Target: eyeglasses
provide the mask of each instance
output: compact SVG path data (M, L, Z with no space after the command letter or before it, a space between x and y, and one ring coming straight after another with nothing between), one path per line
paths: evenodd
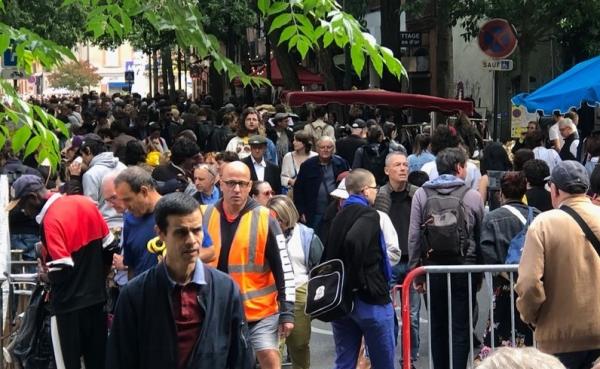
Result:
M233 189L237 186L241 187L240 188L240 189L247 188L250 184L250 182L248 181L243 181L225 180L220 181L228 187L228 188Z
M273 196L275 194L274 191L265 191L261 193L263 196Z
M378 190L379 188L379 186L366 186L365 189L369 189Z

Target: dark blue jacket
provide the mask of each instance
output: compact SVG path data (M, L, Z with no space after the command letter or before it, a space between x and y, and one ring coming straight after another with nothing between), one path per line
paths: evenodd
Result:
M306 160L300 167L294 187L294 191L293 196L295 205L300 215L311 216L315 213L316 209L319 189L323 178L318 155ZM339 156L335 155L332 158L333 173L336 180L340 173L349 170L349 166L345 160Z
M107 344L106 369L154 369L177 368L177 334L172 312L171 299L172 288L168 279L165 266L160 263L129 282L121 292L118 301L111 331ZM228 275L204 265L206 285L202 285L199 294L200 306L204 313L199 337L190 357L187 367L197 369L251 369L254 363L246 339L246 326L240 293L234 281Z

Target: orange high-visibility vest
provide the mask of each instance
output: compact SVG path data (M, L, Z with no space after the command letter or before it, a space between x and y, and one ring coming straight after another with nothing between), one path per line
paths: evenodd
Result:
M240 220L231 244L228 260L228 273L239 286L243 301L246 318L250 323L278 313L277 290L274 278L265 256L268 235L269 209L262 207L257 207L243 215ZM221 247L221 231L220 224L222 214L211 204L205 209L203 219L203 227L212 239L216 257L209 265L217 268Z

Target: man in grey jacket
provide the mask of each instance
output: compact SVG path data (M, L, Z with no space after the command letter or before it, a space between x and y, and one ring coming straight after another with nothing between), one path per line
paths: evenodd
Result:
M82 180L82 186L83 194L89 197L96 202L101 213L110 228L118 226L123 223L122 215L118 214L106 201L102 193L102 181L105 175L114 170L122 170L127 167L122 163L110 152L105 144L100 137L94 134L89 134L84 137L80 150L83 163L88 169L83 173Z
M479 251L479 236L484 211L482 199L477 191L465 188L466 169L467 158L465 152L457 148L449 148L437 153L436 162L439 176L425 183L415 194L412 202L408 240L409 264L411 269L423 264L476 264L480 258ZM449 323L452 327L452 360L454 369L465 369L470 348L468 314L468 280L466 275L456 274L451 277L452 322L448 322L448 292L446 276L442 274L432 274L430 278L430 304L432 340L432 355L435 369L449 368ZM461 246L461 256L444 260L432 260L427 257L422 230L425 224L430 222L427 215L428 197L427 192L442 195L454 195L461 192L465 224L460 226L465 231L466 241ZM418 291L424 291L424 281L418 281L414 284Z

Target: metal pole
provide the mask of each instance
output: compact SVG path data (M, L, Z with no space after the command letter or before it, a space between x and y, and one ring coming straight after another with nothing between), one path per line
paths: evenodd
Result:
M493 111L493 124L494 128L493 133L493 140L498 142L499 136L498 107L499 103L498 88L498 83L499 75L497 71L493 71L493 92L494 96Z

